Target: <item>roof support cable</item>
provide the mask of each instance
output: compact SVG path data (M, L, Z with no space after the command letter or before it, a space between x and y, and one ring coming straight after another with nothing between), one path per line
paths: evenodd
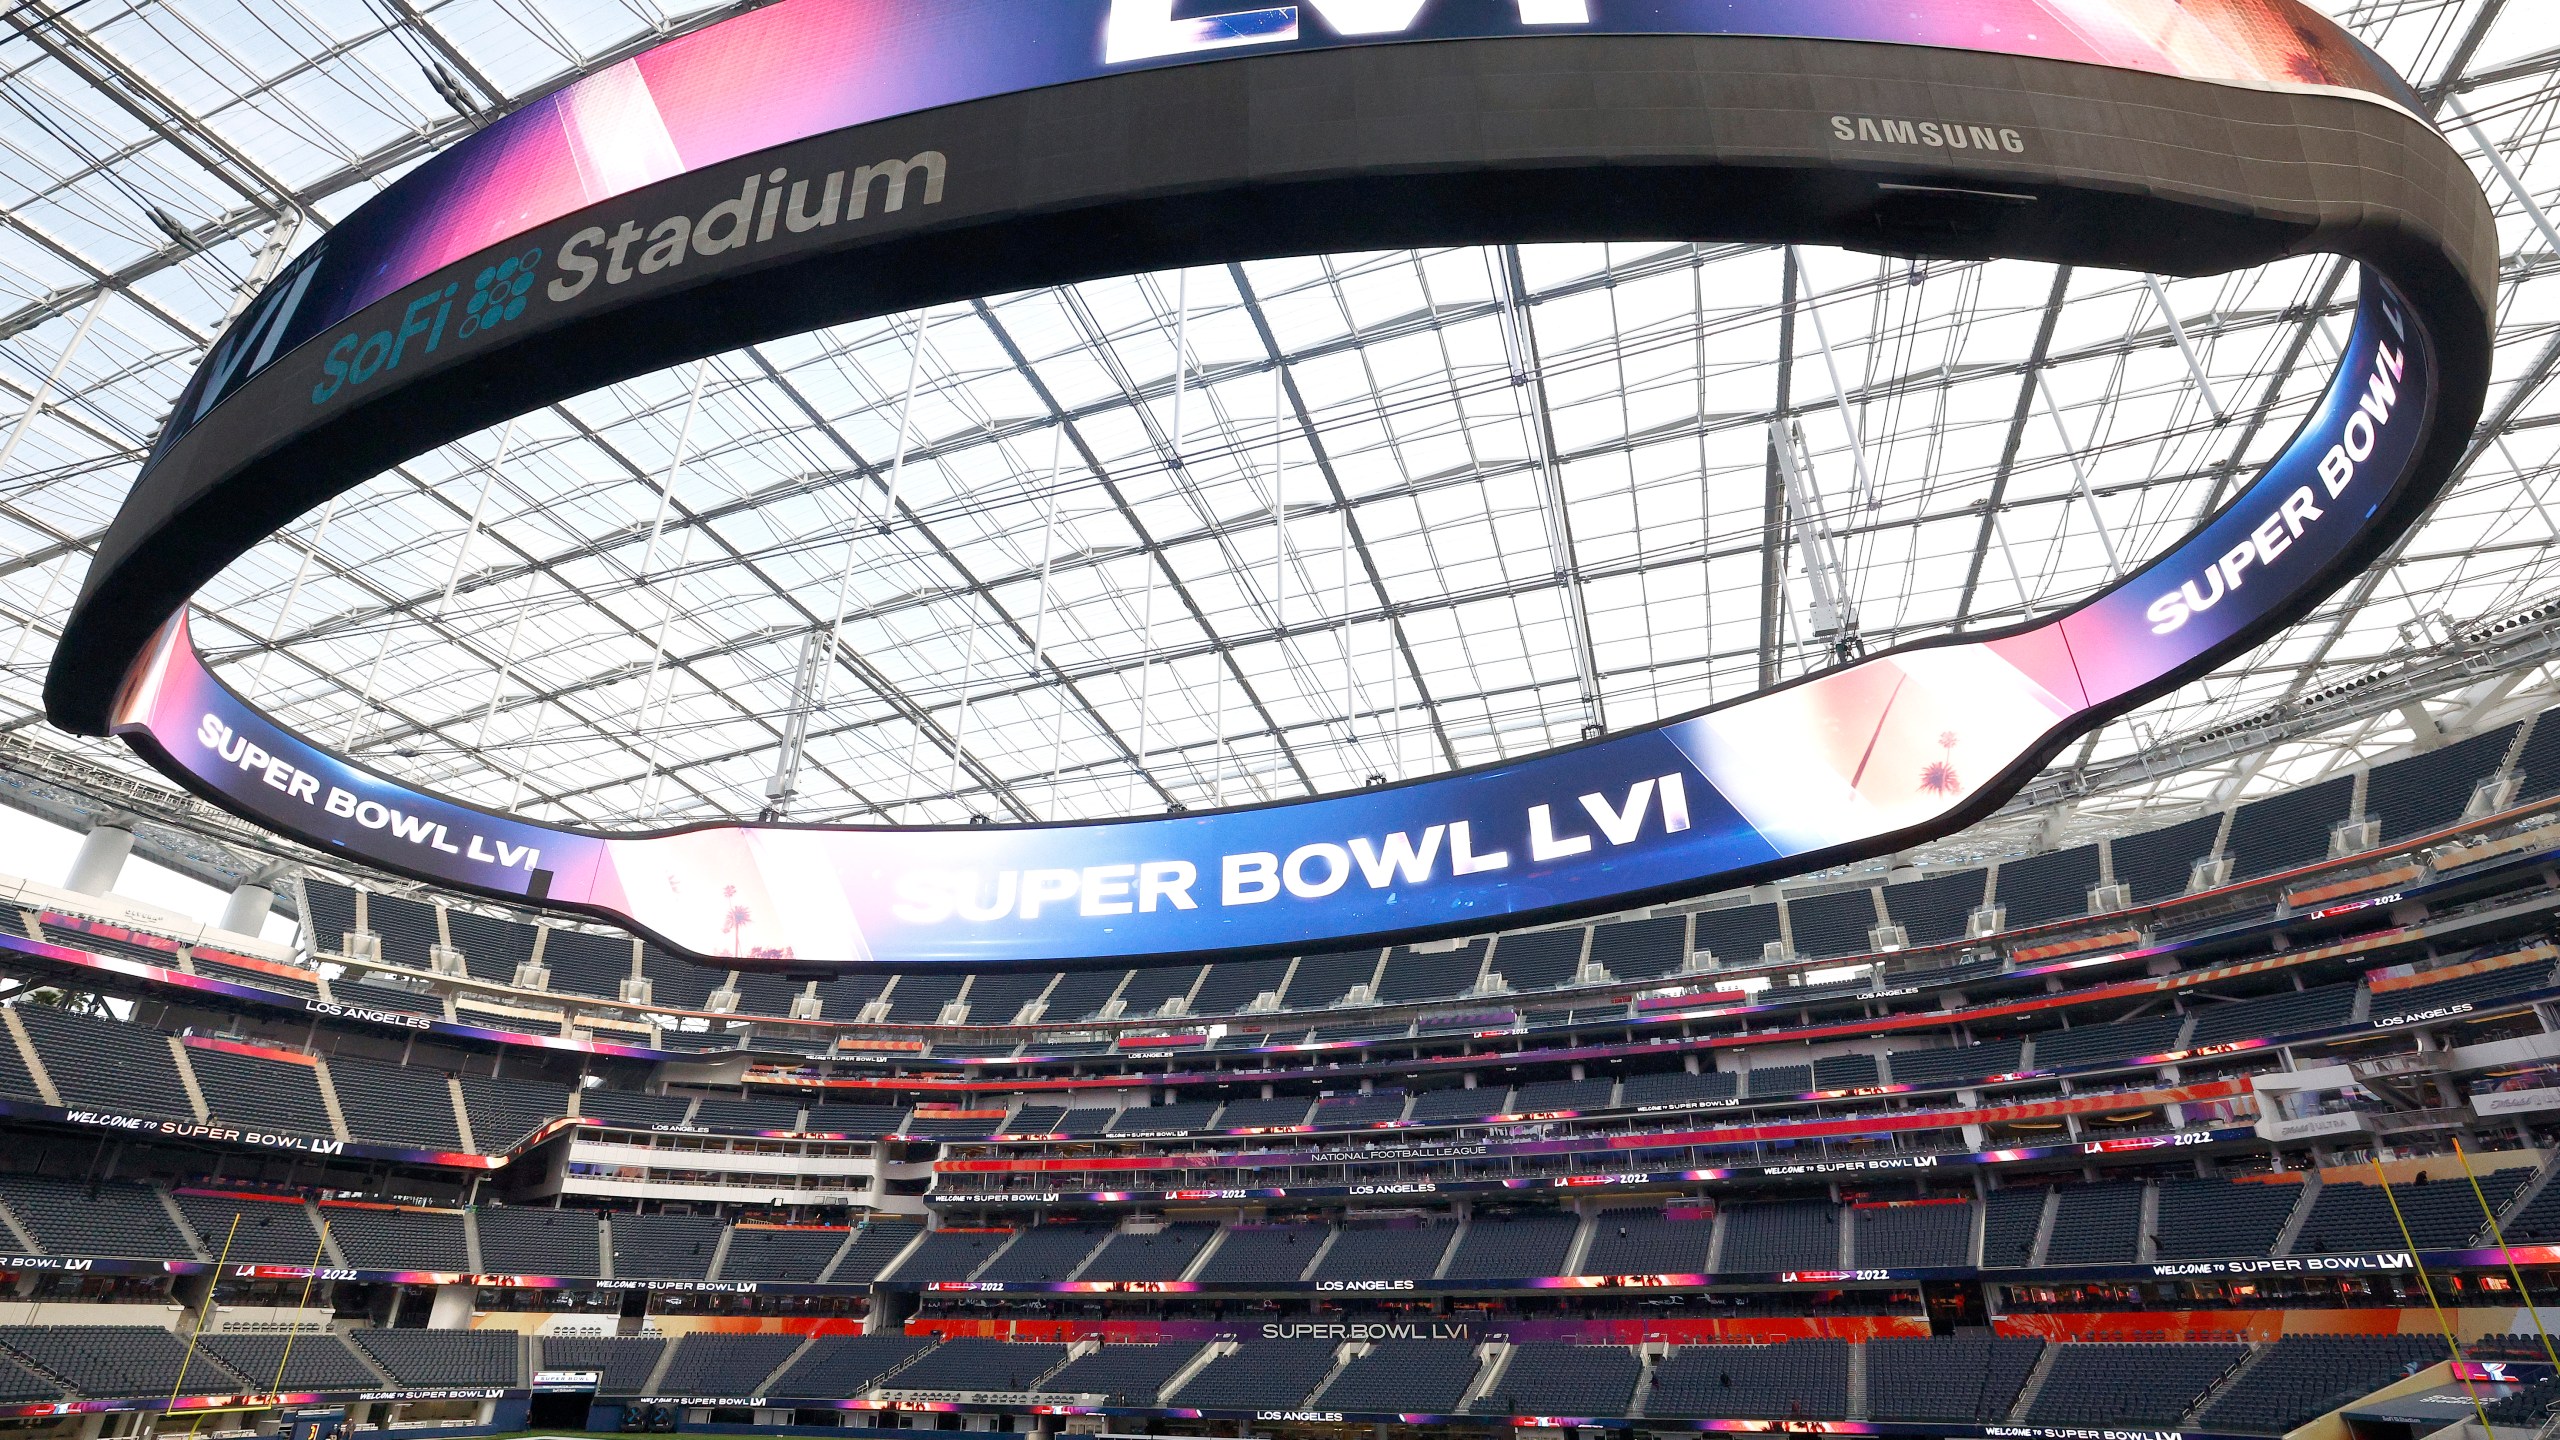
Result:
M1147 770L1151 746L1152 694L1155 671L1153 637L1158 569L1170 565L1160 553L1149 548L1145 552L1146 577L1141 609L1139 656L1140 668L1135 763L1124 784L1121 809L1126 814L1134 804L1137 781ZM1184 447L1186 438L1184 405L1191 362L1187 338L1188 308L1188 267L1176 271L1173 383L1169 443L1169 468L1178 479L1185 473Z
M917 317L916 332L910 348L910 364L899 411L899 420L889 482L882 504L879 531L885 534L895 520L903 477L912 437L912 409L920 383L923 361L928 349L930 317L928 312L920 311ZM851 569L849 552L846 573Z
M466 753L477 758L484 764L493 763L487 752L488 732L510 679L525 621L534 604L539 587L539 576L528 573L524 594L516 609L498 665L494 672L488 699L479 717L473 740Z
M2205 369L2180 318L2171 303L2164 286L2156 274L2146 273L2143 277L2151 295L2159 309L2199 391L2218 425L2227 421L2228 415L2212 387Z
M863 541L859 518L848 521L844 552L835 588L831 617L824 631L826 661L818 674L816 687L797 697L811 714L822 713L827 705L850 598L850 584ZM894 516L910 437L910 419L929 332L930 312L919 310L910 346L909 369L900 406L896 445L877 530L885 534ZM797 756L789 762L796 778Z
M45 408L52 393L74 356L84 344L93 323L106 303L107 292L102 291L89 304L74 332L43 379L35 388L5 442L0 442L0 475L8 474L8 464L33 421Z
M1859 425L1850 405L1835 355L1822 320L1820 301L1808 291L1803 310L1813 327L1829 380L1835 406L1844 428L1858 481L1860 507L1871 513L1881 508L1881 498L1864 452ZM1805 272L1800 250L1790 245L1789 251L1800 273Z
M2061 442L2064 455L2073 475L2075 492L2088 510L2092 524L2105 550L2111 580L2122 577L2124 569L2117 546L2097 503L2080 455L2080 447L2068 428L2053 396L2045 370L2040 368L2034 372L2035 384L2048 416Z
M699 527L688 525L681 532L676 562L670 574L653 638L650 656L633 709L633 723L647 744L646 764L639 788L639 803L644 810L653 809L661 767L661 732L676 686L671 679L664 696L657 698L654 721L648 714L665 661L669 634L680 605L680 596L691 542ZM657 516L636 583L645 589L655 565L657 547L685 461L709 366L707 360L697 363L665 474L659 485Z
M2035 611L2033 596L2023 580L2023 573L2017 562L2005 529L1998 516L1993 516L1992 535L2000 551L2018 597L2021 616L2032 616Z
M1045 656L1046 628L1052 600L1051 577L1058 517L1062 498L1061 478L1067 422L1060 420L1052 427L1053 445L1048 468L1035 606L1027 678L1036 685L1041 677ZM1050 817L1054 821L1056 738L1062 730L1067 698L1063 686L1048 687L1053 701L1050 730L1052 738Z
M667 586L665 602L653 640L651 664L643 679L641 702L647 704L664 664L666 645L672 622L681 607L681 592L686 575L691 542L698 530L688 526L679 538L679 551ZM642 779L641 808L644 814L655 812L660 777L662 742L676 687L676 677L670 676L662 692L657 694L654 709L639 729L647 744L647 765Z
M1762 501L1757 649L1759 688L1773 687L1779 678L1783 616L1785 486L1779 455L1781 432L1774 422L1769 429ZM1794 247L1782 247L1779 252L1782 273L1775 394L1771 415L1784 416L1791 412L1799 272Z
M1571 628L1583 716L1579 738L1593 739L1607 732L1601 680L1572 523L1556 460L1558 448L1534 326L1526 307L1528 288L1517 244L1503 247L1492 269L1501 304L1512 383L1527 396L1522 419L1539 484L1542 517Z
M429 621L439 628L456 589L461 569L479 526L489 487L512 447L517 423L511 419L502 429L498 443L483 471L483 483L449 578ZM386 623L381 642L368 666L339 748L350 753L370 740L369 731L380 667L393 642L396 629Z
M1140 778L1146 774L1151 742L1151 707L1153 682L1157 668L1152 659L1159 556L1149 550L1143 556L1145 575L1141 605L1139 641L1140 666L1135 761L1124 782L1121 809L1126 814L1135 803L1135 789Z
M511 419L502 429L501 436L489 462L481 467L481 483L445 583L431 618L441 621L448 614L473 547L477 541L485 519L485 508L501 467L512 449L518 423ZM662 501L659 522L663 526L664 510Z
M325 505L311 539L299 547L300 553L295 574L270 626L249 686L253 692L263 692L264 676L277 648L277 643L306 583L313 564L325 548L329 529L342 497L332 497Z
M2455 97L2448 94L2442 102L2471 136L2484 158L2510 194L2516 198L2525 214L2533 223L2552 253L2560 256L2560 232L2510 165L2499 146L2491 141L2468 109Z
M1355 655L1353 628L1354 620L1350 600L1351 549L1350 512L1347 502L1339 517L1337 551L1337 607L1342 617L1339 632L1343 670L1342 689L1342 722L1345 747L1349 758L1356 762L1352 768L1365 771L1367 758L1359 743L1354 697Z
M1185 471L1185 428L1184 405L1191 362L1187 339L1188 305L1188 267L1177 271L1173 379L1170 425L1170 468L1178 475Z
M954 741L950 751L944 789L956 799L960 793L958 785L961 757L966 745L978 659L981 628L973 613L969 618L961 685L954 726Z
M1863 653L1853 601L1849 600L1848 584L1818 499L1801 433L1786 421L1772 419L1770 439L1778 455L1795 542L1802 553L1811 602L1807 619L1811 636L1826 643L1833 660L1846 663Z
M814 706L811 702L823 685L829 658L824 632L813 627L803 632L803 643L794 673L791 701L784 719L775 769L766 786L766 802L757 817L762 824L783 819L796 793L799 771Z

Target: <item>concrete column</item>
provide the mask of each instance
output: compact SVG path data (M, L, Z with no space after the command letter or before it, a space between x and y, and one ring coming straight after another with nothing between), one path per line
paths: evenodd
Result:
M86 834L73 861L63 886L76 893L102 897L110 891L117 880L134 844L134 834L130 829L111 824L100 824Z
M270 883L244 882L229 894L216 927L229 932L255 937L262 934L266 920L272 909L274 892Z
M474 1286L458 1284L438 1287L435 1292L427 1328L437 1330L469 1329L477 1293Z

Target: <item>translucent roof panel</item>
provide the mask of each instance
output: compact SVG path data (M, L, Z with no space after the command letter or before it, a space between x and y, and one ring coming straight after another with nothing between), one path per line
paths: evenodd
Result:
M1305 796L1500 759L1734 698L1858 652L2051 614L2164 548L2288 436L2344 337L2352 284L2325 258L2194 280L2010 262L1915 262L1808 247L1622 243L1335 254L1143 274L887 316L735 351L583 395L423 455L297 521L207 588L196 633L224 678L308 733L419 784L540 818L615 828L764 815L849 822L1072 819ZM14 16L0 39L0 706L9 764L125 807L185 806L121 749L42 726L40 676L88 555L202 348L265 275L406 166L561 81L733 9L608 0L317 7L286 0L97 0ZM2004 817L1931 851L1954 859L2297 782L2505 714L2542 696L2560 497L2552 494L2560 240L2541 210L2560 173L2541 153L2560 97L2560 15L2540 6L2396 0L2331 7L2415 81L2497 206L2506 261L2491 419L2455 489L2400 551L2259 652L2099 730Z

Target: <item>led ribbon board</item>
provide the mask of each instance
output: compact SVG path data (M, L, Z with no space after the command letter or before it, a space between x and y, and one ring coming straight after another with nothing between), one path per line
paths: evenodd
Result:
M723 965L1041 963L1289 952L1439 935L1621 907L1893 850L1984 816L2072 738L2297 620L2413 523L2455 467L2486 387L2495 232L2474 179L2379 60L2294 0L1321 0L1259 8L1145 0L787 0L667 43L532 103L418 168L313 244L242 313L196 373L92 566L47 678L49 715L72 731L121 734L162 770L224 807L349 859L463 890L606 917ZM426 793L324 751L261 714L208 672L183 621L195 588L282 525L404 458L591 387L744 344L915 306L1144 269L1353 248L1658 237L1829 243L1904 254L2019 257L2196 275L2322 251L2362 267L2346 350L2302 427L2187 538L2079 607L2019 628L1912 645L1676 720L1524 759L1397 786L1254 808L1080 825L890 828L722 824L638 835L543 825Z

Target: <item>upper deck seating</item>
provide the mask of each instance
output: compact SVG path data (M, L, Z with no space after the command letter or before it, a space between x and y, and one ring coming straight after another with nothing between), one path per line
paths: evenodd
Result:
M2044 1348L2042 1339L1962 1334L1931 1338L1881 1337L1868 1342L1866 1353L1868 1415L1883 1421L1994 1424L2005 1421Z
M1688 917L1670 915L1601 924L1593 927L1588 959L1622 980L1652 979L1678 971L1687 959Z
M2281 1337L2207 1407L2200 1419L2200 1428L2231 1433L2281 1435L2442 1358L2441 1343L2429 1335L2305 1335Z
M1932 945L1962 939L1970 914L1983 903L1988 878L1984 870L1961 870L1925 879L1885 886L1882 893L1886 909L1893 922L1902 926L1912 945Z
M1344 1225L1309 1277L1316 1280L1427 1279L1433 1274L1449 1246L1456 1227L1389 1225Z
M1074 1360L1049 1375L1040 1386L1046 1392L1062 1394L1099 1394L1107 1404L1144 1407L1156 1405L1166 1384L1200 1351L1199 1341L1158 1344L1106 1344Z
M2133 1263L2141 1237L2139 1220L2143 1202L2143 1186L2138 1182L2117 1181L2059 1187L2059 1207L2047 1249L2046 1264Z
M615 1214L608 1220L616 1279L705 1279L712 1258L717 1252L724 1224L715 1215Z
M1379 1343L1341 1368L1310 1402L1326 1409L1348 1412L1421 1413L1443 1414L1455 1412L1480 1371L1480 1361L1471 1342L1449 1340L1398 1340Z
M1335 1368L1337 1342L1318 1339L1278 1339L1247 1342L1237 1351L1210 1361L1165 1398L1169 1404L1198 1408L1298 1409Z
M1817 895L1790 896L1785 903L1794 952L1804 957L1821 958L1869 953L1873 949L1868 934L1877 924L1874 890L1863 887Z
M1211 966L1192 995L1189 1013L1196 1016L1215 1016L1239 1013L1264 994L1278 991L1291 963L1286 957L1248 961L1224 961Z
M1327 1233L1322 1226L1284 1225L1280 1226L1239 1226L1227 1228L1217 1246L1194 1274L1201 1281L1235 1283L1296 1280L1304 1277Z
M543 1336L540 1341L542 1366L547 1369L593 1370L599 1373L598 1396L613 1397L638 1396L648 1391L648 1380L664 1356L667 1339L657 1336Z
M794 1334L729 1334L696 1332L681 1337L654 1389L670 1396L747 1397L764 1394L764 1384L800 1346L806 1337Z
M1471 940L1454 950L1425 951L1403 946L1391 951L1378 985L1378 999L1383 1003L1403 1003L1460 996L1474 987L1486 959L1487 941Z
M1125 969L1068 971L1061 975L1045 996L1042 1024L1055 1026L1092 1018L1111 1000L1130 974ZM1039 1053L1056 1053L1044 1046Z
M1039 1225L1024 1230L977 1274L980 1279L1023 1282L1048 1282L1065 1280L1075 1275L1088 1257L1103 1243L1109 1232L1105 1226Z
M955 1337L909 1363L891 1382L891 1388L915 1390L984 1390L1022 1392L1039 1388L1039 1381L1065 1361L1070 1347L1063 1344L1013 1342L984 1337Z
M0 1177L0 1198L49 1254L125 1258L193 1258L192 1248L171 1220L156 1189L122 1182L83 1183L47 1177L18 1175Z
M2110 845L2114 880L2129 887L2134 904L2150 905L2184 896L2194 862L2208 854L2222 823L2218 811L2162 828L2117 838Z
M2100 882L2100 849L2091 844L2001 862L1995 878L1995 902L2005 910L2005 924L2012 929L2023 928L2086 915L2088 893Z
M779 1228L742 1225L731 1228L727 1253L722 1257L721 1279L759 1281L815 1283L844 1244L847 1231L836 1229ZM914 1227L901 1227L910 1236Z
M83 1395L102 1398L165 1397L185 1379L184 1394L221 1393L239 1388L240 1382L218 1360L200 1352L189 1359L189 1346L177 1335L158 1325L0 1325L0 1345L65 1381Z
M945 1008L958 997L966 976L945 974L909 972L899 975L888 991L889 1005L887 1020L899 1024L930 1024L938 1022Z
M774 1380L770 1391L777 1397L839 1399L858 1397L934 1343L930 1337L893 1334L820 1336Z
M65 1105L75 1108L89 1107L135 1115L193 1121L196 1117L177 1069L168 1034L104 1017L79 1014L53 1006L23 1003L16 1008Z
M1592 1237L1579 1272L1586 1275L1685 1274L1706 1273L1713 1228L1708 1218L1673 1218L1660 1209L1646 1208L1603 1209L1592 1220Z
M1075 1278L1095 1280L1178 1280L1203 1247L1218 1233L1215 1224L1177 1222L1151 1234L1124 1230L1114 1234L1086 1262Z
M2300 1184L2229 1180L2217 1177L2166 1177L2158 1182L2156 1259L2163 1261L2268 1256L2302 1194Z
M260 1263L304 1266L328 1263L307 1209L298 1202L180 1193L173 1197L199 1239L206 1256L222 1257L227 1243L231 1263Z
M1975 1206L1968 1200L1943 1200L1923 1203L1861 1205L1851 1211L1855 1265L1859 1267L1917 1268L1960 1267L1972 1264Z
M1646 1406L1647 1415L1803 1419L1839 1419L1847 1416L1849 1355L1845 1342L1809 1338L1775 1345L1721 1345L1683 1346L1657 1365Z
M1487 1414L1610 1417L1626 1415L1643 1368L1634 1351L1624 1346L1523 1342L1515 1344L1509 1364L1487 1392L1470 1407L1474 1413Z
M1841 1264L1842 1240L1838 1209L1827 1201L1788 1201L1775 1203L1731 1205L1723 1209L1725 1236L1718 1269L1738 1273L1770 1273L1789 1270L1837 1268Z
M2152 1344L2075 1342L2062 1345L2026 1414L2027 1423L2038 1425L2085 1426L2174 1426L2215 1383L2250 1353L2246 1345L2209 1343Z
M1781 939L1778 911L1774 904L1759 904L1699 911L1696 916L1695 950L1711 954L1725 966L1759 964L1768 945Z
M512 1331L358 1329L348 1337L397 1383L408 1386L516 1386L524 1383L519 1334Z
M1579 966L1590 932L1584 927L1577 926L1499 936L1490 964L1492 972L1501 975L1514 993L1554 988L1570 982Z
M2462 1247L2484 1232L2488 1221L2458 1166L2447 1160L2431 1178L2423 1169L2411 1181L2393 1183L2389 1198L2379 1185L2341 1181L2322 1185L2292 1247L2292 1254L2308 1255L2406 1249L2400 1226L2405 1220L2410 1240L2422 1249ZM2477 1179L2492 1211L2502 1207L2515 1193L2529 1172L2519 1169L2481 1172ZM2392 1200L2397 1200L2398 1218L2393 1217Z
M324 1202L320 1212L334 1243L349 1265L357 1269L468 1272L475 1269L468 1254L462 1213Z
M2368 775L2363 817L2377 822L2383 842L2389 844L2458 824L2477 784L2495 773L2512 743L2519 725L2511 724L2446 744L2433 751L2374 766Z
M1539 1211L1510 1217L1479 1209L1469 1222L1448 1261L1445 1274L1449 1280L1536 1278L1562 1274L1581 1220L1571 1213Z
M278 1334L209 1333L200 1338L202 1348L261 1392L302 1390L325 1391L377 1389L383 1386L382 1378L341 1335L324 1333L289 1336Z
M593 1211L532 1207L505 1207L479 1209L474 1220L478 1234L482 1269L490 1272L591 1278L601 1272L600 1232Z
M1382 954L1375 948L1351 951L1310 954L1299 957L1296 971L1291 975L1284 999L1285 1007L1292 1010L1328 1009L1344 998L1354 987L1371 984Z
M2354 785L2353 775L2341 775L2313 785L2287 790L2244 804L2235 812L2225 848L2233 860L2233 879L2245 880L2314 864L2328 857L2331 831L2349 817Z
M1199 981L1204 967L1195 964L1144 968L1134 970L1118 995L1123 1004L1122 1019L1142 1019L1164 1013L1167 1002L1178 999L1186 1001Z

